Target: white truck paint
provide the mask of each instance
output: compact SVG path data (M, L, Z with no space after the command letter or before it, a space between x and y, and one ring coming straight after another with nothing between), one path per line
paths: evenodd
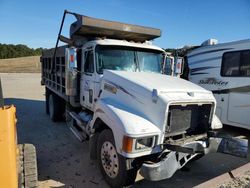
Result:
M165 136L166 113L169 105L176 104L204 104L209 103L215 105L215 100L210 91L205 90L200 87L182 79L163 75L158 73L135 72L115 71L108 71L108 70L103 73L102 88L101 86L103 92L100 99L97 103L94 111L105 108L109 111L112 111L106 113L106 119L111 119L110 123L114 122L117 126L111 126L113 132L117 135L121 134L121 136L115 138L118 151L122 149L122 139L123 135L129 136L134 138L138 138L148 136L156 136L158 137L156 145L160 145L163 141ZM123 153L127 157L138 157L155 152L150 149L148 151L132 153ZM117 88L117 92L113 93L104 89L104 84L108 84ZM157 92L157 99L155 103L153 100L152 91L155 89ZM193 93L194 97L187 94L188 92ZM117 115L112 119L110 118L113 114ZM159 148L155 147L155 151L159 151ZM94 117L92 122L96 122ZM212 127L217 129L222 127ZM97 112L96 119L99 115ZM180 84L183 87L179 87ZM110 124L108 121L106 124Z
M221 128L221 123L214 118L216 102L211 92L190 82L171 76L162 75L161 66L165 52L160 48L146 41L160 36L160 31L156 29L95 19L79 15L71 12L78 20L71 25L71 40L60 36L61 40L68 42L69 46L57 47L43 52L41 59L42 65L42 82L46 87L46 111L54 122L64 115L68 126L80 140L89 140L91 159L97 159L102 173L105 179L111 187L119 187L133 183L138 169L145 178L153 181L169 178L189 161L199 155L203 155L212 152L221 152L245 157L247 149L247 141L236 139L227 139L216 136L215 130ZM230 143L234 146L230 149L226 143ZM100 37L95 39L92 35ZM66 10L65 14L70 14ZM151 164L146 162L151 160Z

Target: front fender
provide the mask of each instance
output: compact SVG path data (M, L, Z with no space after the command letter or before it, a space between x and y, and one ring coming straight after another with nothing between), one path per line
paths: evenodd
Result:
M123 136L125 135L131 137L137 138L138 137L142 137L154 135L158 135L158 138L161 133L160 129L149 121L141 114L133 109L130 108L125 105L112 100L113 99L100 99L96 104L95 111L92 123L90 128L94 129L94 123L98 117L112 130L117 150L118 153L123 155L122 148Z

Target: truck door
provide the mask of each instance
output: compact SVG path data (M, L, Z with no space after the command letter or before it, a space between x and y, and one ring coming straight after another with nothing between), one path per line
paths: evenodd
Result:
M83 73L81 77L81 104L85 107L91 110L93 110L94 104L94 95L95 89L94 91L95 83L95 79L94 58L94 54L92 49L85 49L83 52Z

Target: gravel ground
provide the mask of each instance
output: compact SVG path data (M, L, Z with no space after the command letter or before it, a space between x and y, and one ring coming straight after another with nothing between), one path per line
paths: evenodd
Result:
M58 123L53 123L45 113L44 92L44 88L40 84L40 74L34 73L22 73L18 74L14 73L10 74L5 73L1 73L4 97L6 98L6 104L14 104L17 108L17 115L18 121L17 125L18 131L18 139L19 143L31 143L36 146L37 152L39 179L39 183L40 187L72 187L76 188L87 187L108 187L100 173L95 161L91 161L89 157L88 142L80 143L69 130L64 122ZM198 161L188 164L187 168L179 171L170 179L157 182L151 182L143 179L138 175L136 184L132 187L194 187L208 180L250 162L250 158L244 159L217 153L207 155ZM249 140L250 136L250 131L226 126L225 131L229 132L235 135L245 135Z
M236 177L234 178L230 181L224 183L220 186L218 187L221 188L239 188L237 187L246 188L250 188L250 171L246 171L248 172L245 172L243 176L239 177Z

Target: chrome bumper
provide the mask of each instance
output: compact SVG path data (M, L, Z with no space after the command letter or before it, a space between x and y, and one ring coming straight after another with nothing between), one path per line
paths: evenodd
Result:
M204 154L213 153L217 152L246 158L248 151L248 140L236 138L232 138L228 137L227 138L217 137L210 137L203 141L195 141L191 143L185 144L182 146L176 146L176 148L173 146L166 150L172 150L168 155L159 162L155 163L148 164L144 163L143 164L140 170L140 174L145 178L152 181L158 181L164 179L170 178L177 170L182 168L185 164L196 156L200 154Z

